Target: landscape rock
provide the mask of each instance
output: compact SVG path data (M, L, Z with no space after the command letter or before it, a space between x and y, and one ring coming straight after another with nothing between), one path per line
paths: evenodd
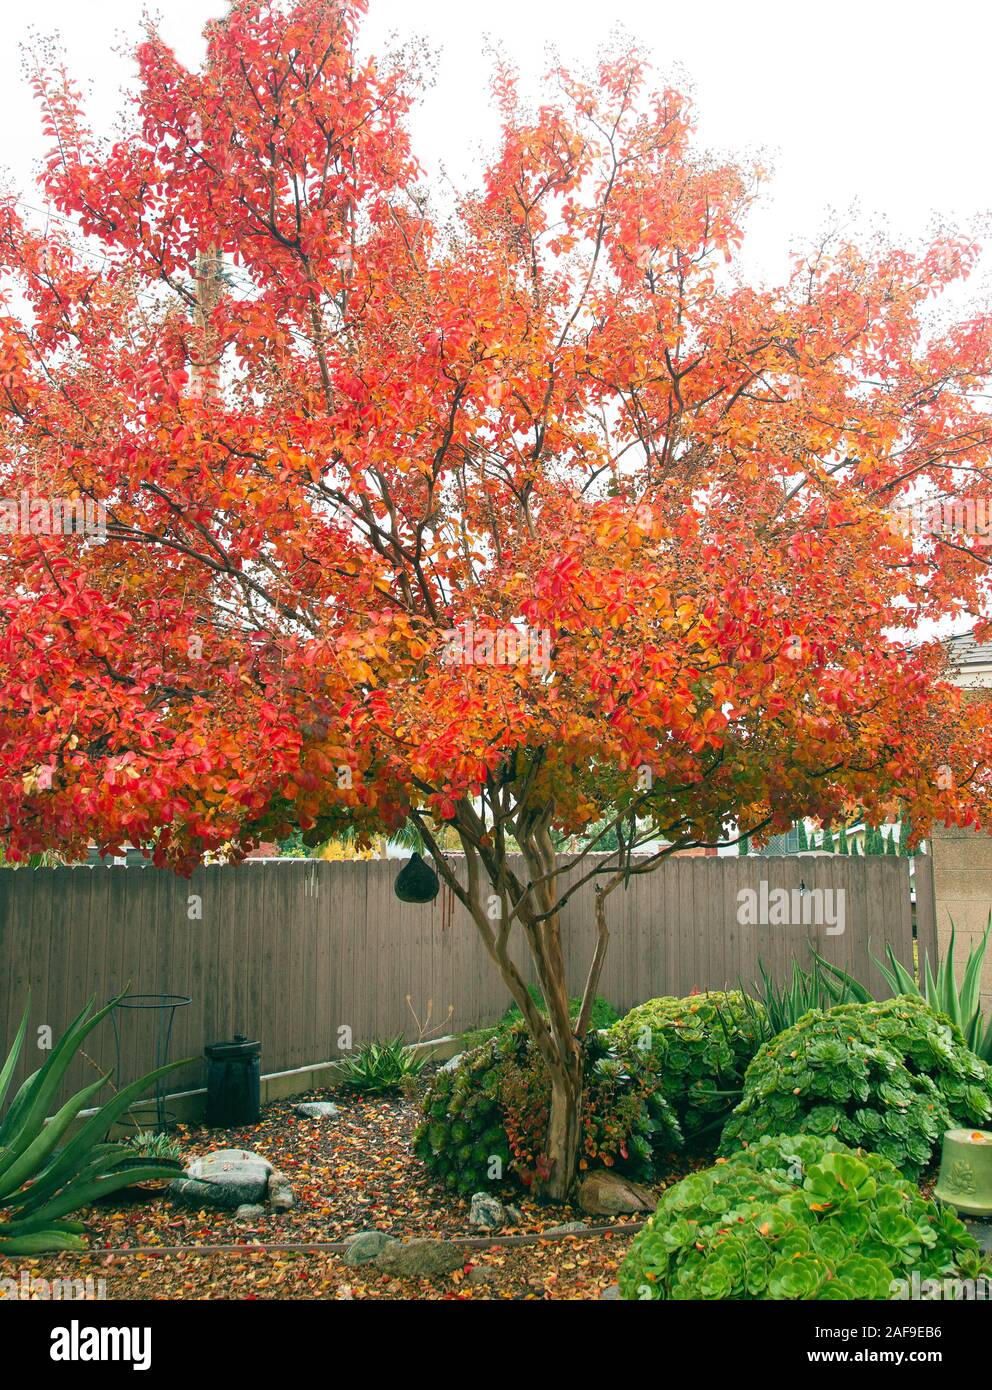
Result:
M606 1287L599 1295L599 1300L616 1301L620 1301L620 1294L619 1285L615 1283Z
M398 1278L428 1278L445 1276L462 1267L466 1259L466 1251L449 1241L435 1241L424 1239L415 1239L404 1242L394 1242L386 1246L375 1260L376 1267L385 1273Z
M273 1165L259 1154L244 1150L225 1149L212 1152L191 1161L183 1176L172 1181L169 1186L170 1193L188 1203L234 1209L242 1205L256 1203L265 1197L270 1175L273 1171Z
M273 1170L268 1176L267 1191L268 1199L273 1210L278 1211L286 1211L292 1208L296 1202L292 1186L284 1174Z
M483 1264L475 1265L469 1272L468 1277L468 1282L474 1285L483 1285L494 1281L498 1278L500 1271L495 1267Z
M371 1230L357 1233L347 1238L347 1247L342 1257L345 1264L353 1266L369 1263L377 1258L388 1245L394 1243L394 1238L379 1230Z
M548 1228L540 1233L546 1237L560 1237L572 1235L578 1235L587 1232L589 1228L587 1223L580 1221L574 1221Z
M457 1070L465 1053L458 1053L447 1061L438 1067L438 1072L443 1072L447 1073Z
M603 1169L590 1173L583 1178L578 1189L578 1205L587 1213L597 1215L613 1215L655 1210L656 1200L649 1189L630 1181L611 1171Z
M266 1216L266 1208L260 1204L243 1204L236 1209L235 1216L237 1219L248 1220L254 1220Z
M294 1108L295 1114L301 1118L322 1119L329 1119L338 1116L340 1112L338 1106L331 1102L319 1101L310 1101L296 1104Z
M469 1224L474 1228L493 1231L500 1230L506 1221L506 1212L501 1201L488 1193L480 1191L473 1194L471 1198Z

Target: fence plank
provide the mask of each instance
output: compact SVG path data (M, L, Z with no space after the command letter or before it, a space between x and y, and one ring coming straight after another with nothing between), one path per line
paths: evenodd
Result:
M914 860L914 878L916 905L916 933L919 977L921 982L927 957L935 971L938 954L938 948L933 858L929 854L916 856ZM910 959L903 958L903 963L912 971L913 965L910 942Z

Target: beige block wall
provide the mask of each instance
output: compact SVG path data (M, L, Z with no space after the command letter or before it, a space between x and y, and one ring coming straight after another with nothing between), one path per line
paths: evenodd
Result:
M939 951L943 954L949 944L952 920L955 928L955 973L960 983L969 951L984 932L992 905L992 835L968 829L934 825L930 837L933 859L936 924ZM956 682L966 690L966 702L986 702L992 699L992 671L984 670L963 674ZM986 1016L992 1011L992 944L983 963L982 998Z
M955 960L957 978L960 982L969 951L984 932L992 904L992 835L956 827L934 826L930 837L934 877L937 934L941 958L949 945L952 920L956 931ZM986 1014L992 1013L992 945L985 959L982 984L983 1003Z

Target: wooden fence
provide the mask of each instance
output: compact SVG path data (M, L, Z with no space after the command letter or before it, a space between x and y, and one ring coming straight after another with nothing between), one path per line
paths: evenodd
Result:
M198 1059L177 1074L170 1090L204 1084L203 1044L242 1033L263 1041L263 1072L287 1070L341 1056L341 1044L400 1034L413 1040L432 1000L433 1022L449 1033L495 1021L507 1007L508 996L465 911L445 888L430 906L406 906L393 895L396 861L335 862L287 860L198 869L188 881L150 868L114 867L0 870L0 1060L11 1040L30 990L30 1030L20 1075L38 1065L40 1028L58 1034L91 994L101 1003L127 985L135 993L191 996L191 1005L176 1011L170 1055ZM622 1010L651 997L753 981L760 957L775 977L787 976L792 958L807 961L810 944L883 994L884 982L870 963L869 952L883 958L887 944L910 969L914 962L909 863L905 858L674 858L609 898L610 946L600 992ZM832 934L825 926L759 925L740 920L741 890L760 894L763 880L767 891L828 890L844 892L844 931ZM581 990L595 938L591 889L586 885L565 908L562 921L573 994ZM157 1015L149 1011L121 1015L122 1080L152 1067ZM933 933L933 895L929 859L915 860L921 941ZM84 1049L102 1069L115 1064L114 1033L107 1020L91 1036ZM80 1061L68 1081L79 1086L94 1073ZM526 967L525 946L517 940L516 960Z

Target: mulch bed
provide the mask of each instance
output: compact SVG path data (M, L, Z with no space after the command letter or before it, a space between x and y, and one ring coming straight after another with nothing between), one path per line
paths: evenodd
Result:
M91 1237L90 1254L11 1261L46 1278L105 1278L108 1298L374 1298L568 1299L595 1298L611 1283L632 1237L622 1232L482 1250L467 1248L465 1269L439 1281L398 1281L367 1266L347 1267L335 1253L316 1252L184 1250L176 1253L119 1255L113 1252L132 1248L334 1242L356 1231L378 1229L397 1237L440 1238L484 1235L469 1225L469 1203L438 1186L410 1149L420 1110L414 1101L322 1091L265 1106L260 1124L232 1131L183 1126L177 1132L186 1160L218 1148L246 1148L260 1153L291 1180L297 1203L290 1211L244 1221L228 1211L189 1207L164 1194L148 1202L112 1201L82 1213ZM521 1210L523 1222L493 1238L541 1232L565 1222L583 1220L590 1224L640 1225L638 1218L590 1218L576 1207L543 1205L508 1186L504 1196ZM329 1120L299 1118L293 1111L299 1100L331 1098L341 1113ZM693 1164L682 1164L657 1190L680 1178ZM486 1283L473 1268L487 1267Z
M443 1278L417 1280L397 1279L379 1273L373 1266L347 1267L337 1256L320 1253L253 1252L119 1256L110 1255L60 1256L10 1262L48 1280L63 1278L104 1280L106 1299L147 1300L453 1300L506 1300L547 1301L597 1299L616 1281L617 1271L632 1237L606 1235L588 1239L570 1238L514 1248L496 1246L484 1251L466 1252L466 1266Z

